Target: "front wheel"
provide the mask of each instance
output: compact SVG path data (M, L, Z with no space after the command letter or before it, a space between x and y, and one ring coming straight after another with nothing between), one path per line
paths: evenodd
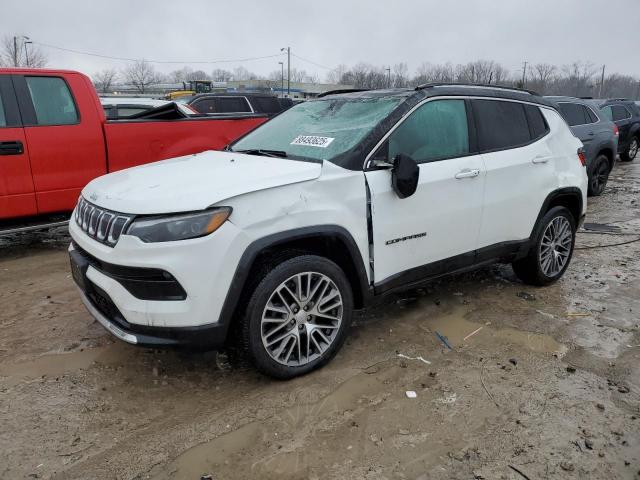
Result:
M633 137L630 142L626 150L620 154L621 160L629 162L634 160L637 155L639 147L640 147L638 137Z
M351 319L353 307L353 296L350 284L341 268L326 258L313 255L301 255L282 262L262 278L251 295L242 322L242 348L257 369L268 375L278 378L287 379L307 373L326 364L337 352L344 341Z
M533 244L527 256L513 263L514 272L526 284L541 286L550 284L561 278L570 263L574 247L576 231L576 223L571 213L566 207L559 206L551 209L545 214L537 226Z

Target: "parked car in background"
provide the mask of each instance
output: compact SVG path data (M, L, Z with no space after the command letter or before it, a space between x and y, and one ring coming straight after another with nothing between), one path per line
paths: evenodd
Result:
M151 98L113 96L109 97L100 97L100 101L104 109L107 120L113 120L127 118L157 107L169 104L172 101ZM193 115L198 113L198 112L182 102L176 102L177 107L186 115Z
M250 113L258 113L272 116L277 114L289 107L282 103L279 98L273 95L267 94L248 93L244 94L228 93L216 93L214 94L204 94L181 98L177 100L185 103L198 112L208 114Z
M89 78L81 73L61 70L0 69L0 137L0 221L31 216L40 216L60 212L71 212L82 188L92 179L106 173L167 158L210 150L220 149L266 120L268 116L253 114L182 118L178 120L136 119L107 121L95 90ZM6 229L2 222L0 230Z
M138 345L216 347L233 337L260 371L279 378L292 378L324 365L334 356L345 340L354 308L361 308L378 296L445 275L497 261L511 262L518 277L528 284L547 285L559 279L569 266L577 230L586 212L587 180L582 145L554 107L538 95L509 89L454 85L426 85L413 89L374 90L330 95L294 106L219 152L207 152L102 176L85 187L70 223L72 273L88 311L117 338Z
M589 178L588 191L589 195L598 196L604 191L610 173L614 166L618 150L618 127L611 121L607 119L603 113L599 111L598 105L591 100L560 96L545 97L556 106L563 117L567 122L575 136L583 142L587 164L587 173Z
M625 99L610 99L601 102L599 105L601 111L606 118L614 122L617 126L619 130L619 140L618 149L621 161L633 161L637 155L640 144L640 109L637 104L633 101Z

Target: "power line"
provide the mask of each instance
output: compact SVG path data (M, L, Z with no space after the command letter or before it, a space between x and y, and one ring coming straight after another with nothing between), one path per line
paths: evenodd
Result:
M310 60L300 56L294 53L291 53L291 55L299 59L304 61L321 68L328 70L333 70L333 68L331 67L326 66Z
M276 54L263 56L242 58L204 61L176 61L154 60L144 60L149 63L160 64L208 64L231 63L236 63L264 59L283 56L282 52ZM48 48L54 49L67 52L84 55L114 60L135 62L143 59L113 56L66 48L40 42L33 41L32 43Z

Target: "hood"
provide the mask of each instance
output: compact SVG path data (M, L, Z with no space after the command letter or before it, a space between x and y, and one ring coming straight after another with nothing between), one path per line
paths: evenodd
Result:
M93 180L82 191L83 197L94 204L113 211L134 214L158 214L200 210L235 196L261 190L314 179L320 175L322 164L316 163L219 151L209 151L201 153L153 163L112 173Z

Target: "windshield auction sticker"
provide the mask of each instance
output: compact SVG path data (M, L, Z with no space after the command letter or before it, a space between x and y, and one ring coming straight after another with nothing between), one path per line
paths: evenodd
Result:
M330 137L315 136L307 135L298 135L291 143L291 145L310 146L314 147L327 148L331 143L335 139Z

